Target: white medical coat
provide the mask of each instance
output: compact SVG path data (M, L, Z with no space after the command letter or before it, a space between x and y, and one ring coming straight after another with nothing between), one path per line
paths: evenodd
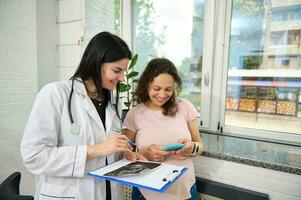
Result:
M114 132L120 131L121 123L111 105L109 103L106 109L106 132L104 128L98 113L87 93L84 84L80 81L74 80L74 91L72 96L71 105L72 115L75 123L80 126L80 131L78 135L71 133L70 128L71 124L68 113L68 101L71 89L71 81L64 81L51 83L43 87L37 96L30 115L21 143L21 151L24 163L27 169L34 174L40 175L40 179L35 192L35 200L57 200L61 199L92 200L104 200L106 195L105 182L104 180L94 178L86 175L87 172L104 166L106 158L105 156L86 161L87 151L87 145L101 143ZM118 200L123 199L120 185L111 182L112 199ZM115 160L115 153L107 156L108 162L111 163Z

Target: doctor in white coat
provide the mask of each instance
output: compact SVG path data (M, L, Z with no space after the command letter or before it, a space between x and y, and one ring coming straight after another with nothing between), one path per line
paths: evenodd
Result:
M120 186L116 184L107 182L101 179L96 179L85 174L90 171L114 162L116 153L123 152L127 158L133 160L144 158L132 152L132 148L128 143L128 138L124 135L120 135L121 127L120 115L118 103L118 94L113 96L112 91L116 88L119 82L124 80L124 73L131 58L131 53L126 43L117 36L106 32L102 32L93 37L87 47L77 70L71 80L51 83L42 88L35 101L21 142L21 151L24 164L29 171L40 176L39 182L36 188L35 200L57 200L61 199L90 200L122 199Z

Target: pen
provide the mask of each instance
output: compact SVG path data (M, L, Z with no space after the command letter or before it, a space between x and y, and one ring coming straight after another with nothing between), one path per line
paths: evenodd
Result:
M132 141L131 142L129 139L128 144L136 146L136 143Z

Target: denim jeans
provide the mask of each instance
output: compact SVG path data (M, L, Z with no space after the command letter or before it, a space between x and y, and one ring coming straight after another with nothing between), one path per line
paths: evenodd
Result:
M133 186L132 193L132 200L146 200L139 190L138 188L134 187ZM191 196L192 197L187 200L197 200L198 198L197 188L196 184L193 184L193 185L190 190Z

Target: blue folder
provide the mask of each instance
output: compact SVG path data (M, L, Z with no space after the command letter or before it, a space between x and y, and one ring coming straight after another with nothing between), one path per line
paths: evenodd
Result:
M162 193L166 191L172 184L176 182L178 178L184 174L188 169L187 167L173 165L164 163L160 163L160 166L155 168L152 170L143 174L132 175L127 175L117 176L119 175L111 176L106 176L106 174L127 165L131 163L131 161L123 159L123 160L118 161L88 173L87 175L111 181L144 189ZM152 163L153 162L145 161L144 162Z

